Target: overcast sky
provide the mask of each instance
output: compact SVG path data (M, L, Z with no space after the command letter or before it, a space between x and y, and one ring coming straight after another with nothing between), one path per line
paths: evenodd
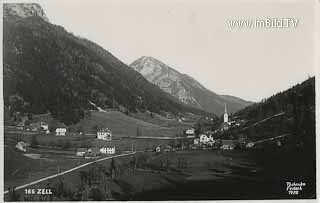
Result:
M219 94L227 94L237 96L247 100L258 101L275 93L284 90L314 74L314 22L313 1L301 0L268 0L255 1L223 0L219 1L179 0L159 0L155 1L145 0L86 0L78 1L47 0L40 3L52 23L61 25L74 34L96 42L125 63L129 64L141 56L153 56L177 70L193 77L209 89ZM288 18L298 19L298 24L296 28L268 29L243 29L231 29L226 22L231 19L243 19Z

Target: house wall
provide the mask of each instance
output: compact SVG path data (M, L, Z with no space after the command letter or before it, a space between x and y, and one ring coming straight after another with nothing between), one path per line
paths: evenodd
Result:
M115 147L112 147L108 148L110 147L104 148L106 147L100 149L100 151L101 153L106 154L115 154Z

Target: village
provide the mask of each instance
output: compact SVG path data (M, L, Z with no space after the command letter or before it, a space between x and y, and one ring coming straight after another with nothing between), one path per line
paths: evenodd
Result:
M84 132L80 130L75 132L73 131L65 125L61 124L56 125L56 127L49 126L49 122L51 118L51 113L40 115L33 115L31 120L26 116L14 115L18 118L15 126L5 126L6 134L12 134L27 135L39 138L39 137L62 138L78 138L85 137L91 141L95 140L91 146L85 147L82 146L78 147L69 143L70 147L66 147L63 149L73 150L76 157L87 159L96 159L105 155L112 155L130 151L144 151L160 153L181 150L223 150L246 149L254 147L255 143L248 140L248 138L242 134L235 138L231 139L227 135L228 130L242 127L246 122L246 121L237 117L230 118L227 111L227 106L225 106L225 111L223 115L223 123L221 123L217 129L198 132L197 133L195 127L193 127L184 129L182 134L178 136L164 137L156 137L151 135L147 136L139 136L137 131L137 136L126 136L119 138L114 137L111 129L104 127L100 128L96 127L95 132ZM22 139L17 141L15 148L19 151L26 153L32 147L32 138L29 142ZM281 143L279 140L276 144L281 147ZM144 144L139 144L142 139ZM124 141L126 146L124 149L123 145Z

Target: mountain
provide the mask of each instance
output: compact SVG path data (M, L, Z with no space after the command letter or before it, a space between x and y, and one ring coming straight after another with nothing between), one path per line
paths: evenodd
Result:
M241 109L253 103L236 97L225 95L220 95L213 92L204 87L204 86L190 76L181 73L172 68L158 60L152 57L144 56L133 62L130 66L138 72L142 74L147 80L156 85L166 92L177 98L182 102L191 106L210 112L220 115L224 112L224 107L226 103L228 111L232 113Z
M308 117L314 117L311 119L315 120L315 77L312 77L294 86L287 90L278 93L270 97L252 105L240 110L233 115L239 116L247 120L254 121L258 121L269 117L278 113L285 112L286 116L291 118L300 117L304 119ZM297 127L297 125L294 126Z
M33 3L10 3L3 5L3 14L4 18L13 17L24 18L33 16L37 16L48 22L50 22L49 21L45 13L39 4Z
M166 112L176 115L187 112L198 114L207 114L206 112L187 106L149 82L141 75L123 63L110 53L95 43L67 32L63 27L51 24L46 17L40 6L35 4L4 4L3 35L3 71L4 93L4 105L10 108L11 114L15 112L30 113L43 113L50 112L54 117L68 125L77 122L83 117L86 110L93 108L90 101L102 108L118 108L126 112L131 111L143 111L147 110L159 113Z

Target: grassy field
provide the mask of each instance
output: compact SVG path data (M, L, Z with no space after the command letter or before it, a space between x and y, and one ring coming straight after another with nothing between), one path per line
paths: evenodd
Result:
M139 128L139 135L152 137L173 136L178 133L184 128L188 127L190 124L175 122L173 127L168 119L164 117L156 116L149 120L145 114L136 114L136 118L131 117L119 112L99 112L93 111L90 119L85 119L71 128L76 129L81 128L86 134L82 136L62 136L46 135L42 134L37 135L6 134L5 132L5 171L5 189L15 187L56 173L59 171L64 171L88 161L75 157L75 150L79 147L101 147L107 145L115 145L117 153L125 151L129 151L133 149L137 151L153 150L160 144L171 144L173 140L146 139L139 139L129 138L137 135L137 129ZM130 195L146 190L154 188L160 188L164 185L170 184L170 181L165 179L157 174L135 171L135 175L123 175L115 181L111 181L113 193L116 198L123 198L129 187ZM94 129L97 127L107 127L111 129L113 133L113 140L110 142L96 139ZM35 137L38 143L38 149L30 148L26 154L17 151L14 146L19 141L24 141L30 144ZM79 180L78 172L62 176L70 184L74 186L78 186ZM117 158L117 164L128 163L131 158ZM144 177L148 177L149 187L141 187ZM167 177L173 176L170 179L181 178L179 174L172 175L166 174ZM111 161L105 161L99 165L109 166ZM90 136L87 132L93 132ZM82 170L89 170L87 167ZM136 187L140 189L132 189Z
M119 137L136 136L138 131L140 136L173 136L189 126L191 124L181 124L177 122L173 125L169 125L170 122L165 118L146 119L145 115L140 114L136 118L128 116L127 115L117 111L103 112L92 111L91 119L83 119L77 124L73 126L76 129L82 128L84 132L95 132L95 127L108 127L112 132L114 137L119 138Z
M22 153L15 150L14 145L10 144L5 144L4 151L4 186L6 190L9 187L15 187L56 173L59 171L63 171L86 162L88 160L81 159L77 159L74 154L67 151L65 152L61 150L57 151L60 153L54 153L52 150L51 153L41 151L41 149L37 150L31 150L26 154L33 155L39 155L35 158L31 158L26 156Z
M26 156L21 152L15 149L15 146L18 141L24 141L30 144L33 136L34 135L26 135L22 136L18 134L15 135L11 134L9 135L5 135L5 145L4 152L5 156L4 163L4 168L5 176L4 182L5 188L18 186L56 173L59 171L57 170L63 171L86 162L88 161L74 156L77 147L81 147L84 144L89 147L101 147L107 145L115 145L117 154L125 151L129 151L133 149L139 151L150 150L154 150L157 145L162 144L168 144L168 140L133 139L127 138L119 140L114 140L110 142L99 140L94 137L86 136L79 137L75 136L67 136L37 135L35 136L39 144L39 148L37 149L29 148L27 154L34 155L40 155L41 158L31 158ZM62 149L65 142L69 142L72 145L67 149Z
M150 116L150 113L144 112L146 113L140 112L136 112L138 113L131 113L130 116L131 117L144 121L150 123L161 126L166 127L172 127L181 126L187 128L188 128L200 117L195 115L194 114L193 120L189 119L188 122L180 122L176 119L172 118L168 118L159 114L156 113L152 113L152 116Z
M291 161L286 158L286 149L279 148L278 150L273 149L268 153L252 151L223 151L219 150L213 151L198 150L188 151L179 151L159 154L153 153L141 153L127 157L116 158L115 161L117 168L126 169L133 158L132 157L146 156L147 160L146 164L138 166L134 171L126 170L119 176L114 179L107 178L104 186L102 184L102 178L98 179L99 187L106 187L110 190L111 199L120 200L179 200L240 199L256 199L311 198L314 191L314 184L311 179L306 179L307 169L305 169L305 174L300 171L304 168L298 168L295 161ZM111 166L111 161L107 160L98 164L86 167L74 172L52 180L34 186L31 188L45 188L51 186L57 185L62 181L64 184L64 189L75 195L82 182L80 176L80 172L87 172L104 166L108 172ZM299 177L307 182L308 186L304 188L300 196L291 197L285 190L285 180L294 180ZM61 196L55 200L71 200ZM33 200L42 200L43 197L35 196ZM181 166L182 162L187 162L187 165ZM20 191L21 197L24 197L23 191ZM72 196L75 200L79 200L76 196ZM262 154L259 153L263 153L264 158L261 160ZM296 168L292 168L295 164Z
M180 152L173 152L161 154L149 153L140 153L140 157L148 154L148 164L142 167L137 168L133 173L125 173L113 180L109 179L107 184L110 189L112 194L112 198L120 200L139 199L139 194L163 188L170 188L186 181L200 181L204 179L209 180L221 179L221 175L230 176L232 172L232 167L245 167L249 171L253 166L245 159L248 157L232 154L204 151L182 151ZM77 172L67 174L53 180L47 181L37 185L33 186L33 188L39 188L48 187L48 185L57 185L61 180L66 183L66 187L74 189L78 188L81 182L79 174L79 171L88 171L101 166L108 168L110 167L110 160L106 160L94 166L90 166L83 168ZM122 157L116 159L115 162L118 167L122 165L126 166L132 159L132 157ZM186 159L189 163L187 168L180 168L178 164L180 159ZM171 164L168 168L161 166L160 165L161 160L164 161L168 158ZM19 193L23 196L23 191Z

